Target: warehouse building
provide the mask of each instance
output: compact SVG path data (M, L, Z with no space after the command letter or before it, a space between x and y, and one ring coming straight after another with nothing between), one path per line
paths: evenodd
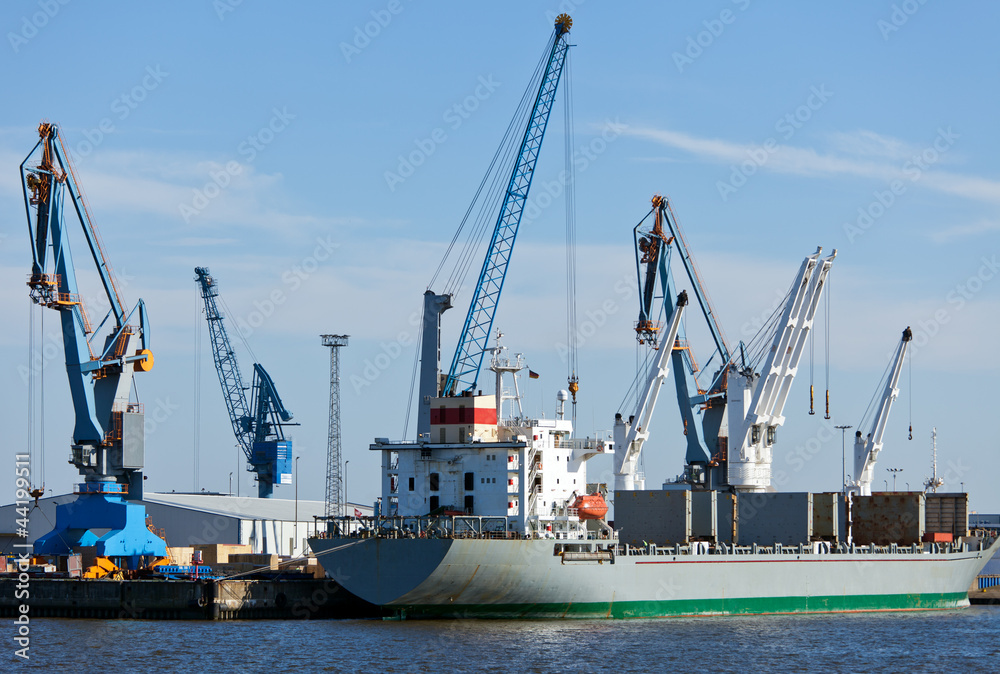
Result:
M320 501L246 497L214 493L171 493L147 493L141 503L146 509L148 523L165 538L168 545L177 547L213 544L250 544L254 553L298 556L309 553L307 538L323 527L324 503ZM31 542L54 529L56 518L56 506L71 502L76 498L72 493L40 499L30 505L27 542ZM20 517L13 503L0 507L0 553L7 554L24 551L12 546L26 541L19 535L17 521ZM345 515L372 516L373 508L367 505L350 503L345 505Z

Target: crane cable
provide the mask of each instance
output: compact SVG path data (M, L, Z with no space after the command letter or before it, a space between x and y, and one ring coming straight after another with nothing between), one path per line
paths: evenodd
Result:
M764 358L777 332L778 324L790 297L792 290L791 286L782 301L777 305L761 327L746 346L747 360L748 367L755 371Z
M485 198L481 201L474 227L469 236L455 268L446 285L446 293L457 294L474 263L483 258L478 252L492 225L502 216L498 209L505 197L511 175L521 149L522 129L526 129L531 117L534 101L542 82L553 44L551 40L543 52L518 105L483 182L487 182L493 170L492 179ZM475 202L475 197L467 212L471 211ZM464 226L464 218L459 230Z
M871 416L875 410L876 402L881 391L883 391L888 380L893 363L893 359L891 356L875 390L872 397L867 406L860 421L856 427L861 432L872 418Z
M830 409L830 318L831 294L829 286L829 274L826 279L825 306L825 363L826 385L826 411L824 419L831 420ZM820 273L818 268L816 273Z
M640 378L648 375L648 371L652 365L651 360L656 351L655 349L640 349L640 346L636 340L635 350L636 349L635 357L636 361L635 369L636 373L617 409L617 413L622 413L626 408L631 409L636 409L638 405L639 395L639 388ZM644 360L640 361L640 352L645 354Z
M28 424L27 447L29 458L29 483L32 488L39 486L44 490L45 480L45 447L44 438L45 424L44 413L45 403L44 382L45 350L42 343L44 339L44 307L38 307L33 301L29 306L28 366L27 374L28 400L27 420Z
M424 319L423 308L421 311L421 318L419 324L421 327L417 332L417 336L414 354L408 400L406 407L406 413L404 419L404 426L401 438L404 442L407 436L409 422L412 409L412 404L414 397L420 360L423 334Z
M908 440L913 440L912 427L912 402L913 398L912 393L912 356L908 361L907 365L908 367L908 395L909 417L909 423Z
M34 347L35 343L34 316L34 302L29 304L29 311L27 365L28 408L27 413L27 446L29 458L29 469L31 473L35 474L33 462L35 458L34 445L34 410L35 406L34 379Z
M808 336L810 347L809 376L810 385L809 386L809 415L815 415L814 404L814 379L815 341L814 331L810 330L809 336Z
M512 118L481 182L439 264L427 287L434 285L454 250L455 246L472 217L472 225L445 283L445 292L456 295L475 260L481 258L477 253L485 237L491 220L495 222L499 203L505 195L515 158L520 146L520 135L526 127L534 100L533 96L539 89L552 46L550 40L538 64Z
M41 345L44 338L44 322L45 312L42 308L39 312L40 320L39 333L37 337L36 347L41 346L39 351L40 357L39 379L40 383L39 430L39 454L38 467L43 487L45 482L45 368L44 346Z
M259 363L255 354L245 336L238 326L234 326L237 334L255 364ZM219 303L221 304L226 315L233 316L234 312L229 308L221 293L216 296Z
M565 166L566 183L565 188L567 303L567 369L568 389L572 397L572 421L575 429L576 421L578 380L578 344L577 321L576 253L575 176L573 168L574 138L570 51L567 51L565 62L566 77L564 86Z
M194 491L198 492L198 473L197 468L200 463L200 420L201 404L200 400L201 384L200 378L201 368L201 332L202 320L201 315L204 310L204 303L200 291L196 293L195 304L195 350L193 388L193 414L194 414L192 431L193 435L192 441L194 469Z

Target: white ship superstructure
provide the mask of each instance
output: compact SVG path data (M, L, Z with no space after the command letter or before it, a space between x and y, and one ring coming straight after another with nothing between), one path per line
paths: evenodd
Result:
M430 402L430 428L415 442L394 442L379 437L369 448L382 453L382 515L390 517L416 517L434 514L488 517L488 525L498 530L523 535L539 534L575 538L586 535L586 528L574 503L588 492L586 461L598 455L615 453L612 441L598 438L573 439L571 421L565 418L566 391L559 391L556 418L525 418L521 409L518 378L525 368L520 353L511 359L505 346L494 347L490 368L495 373L496 389L494 394L434 398ZM504 388L505 377L512 381L513 391Z

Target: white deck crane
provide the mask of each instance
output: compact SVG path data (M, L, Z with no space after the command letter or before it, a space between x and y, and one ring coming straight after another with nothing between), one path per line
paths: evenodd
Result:
M772 344L759 374L730 364L728 402L729 429L728 484L740 490L762 491L770 488L772 456L776 428L784 423L783 410L811 329L825 282L837 253L836 248L829 257L821 259L822 247L803 261L778 324Z
M626 421L617 415L614 429L615 451L615 490L644 489L644 479L637 477L637 466L644 442L649 436L649 426L661 387L669 372L669 358L673 350L685 306L689 303L686 291L682 291L678 296L665 338L660 342L658 351L641 395L635 416Z
M891 362L889 374L881 400L869 432L866 438L859 429L855 438L855 480L849 485L852 492L864 496L870 496L875 464L883 445L883 437L891 406L899 394L898 383L907 347L912 338L912 330L908 327L902 332L902 337Z

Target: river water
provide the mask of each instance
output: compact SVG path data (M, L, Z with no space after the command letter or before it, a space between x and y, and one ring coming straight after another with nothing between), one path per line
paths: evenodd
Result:
M960 611L834 614L610 621L246 621L216 622L36 619L31 622L30 660L19 665L53 672L142 671L183 672L602 672L664 672L676 668L727 672L788 671L854 672L861 671L923 672L960 671L1000 672L1000 607L976 606ZM5 662L19 661L10 645Z

